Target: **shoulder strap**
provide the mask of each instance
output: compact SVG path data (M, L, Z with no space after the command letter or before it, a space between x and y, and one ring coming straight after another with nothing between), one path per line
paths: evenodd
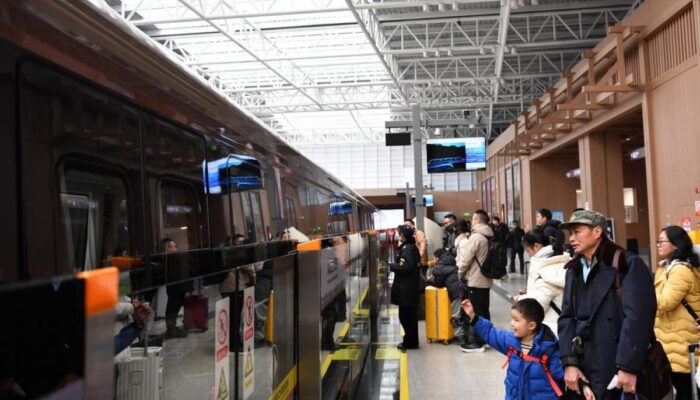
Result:
M681 303L683 306L688 312L697 324L700 324L700 322L697 314L690 305L687 301L686 299L683 299Z
M554 310L557 315L561 315L561 311L559 307L558 307L554 301L551 301L550 304L550 308Z

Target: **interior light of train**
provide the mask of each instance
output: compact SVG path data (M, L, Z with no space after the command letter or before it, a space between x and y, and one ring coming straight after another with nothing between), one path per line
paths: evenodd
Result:
M180 230L186 230L189 228L186 226L182 226L181 225Z
M643 147L641 147L634 150L630 153L630 156L631 160L636 160L640 159L645 158L645 148Z
M192 212L192 207L176 205L166 205L166 213L173 214L188 214Z

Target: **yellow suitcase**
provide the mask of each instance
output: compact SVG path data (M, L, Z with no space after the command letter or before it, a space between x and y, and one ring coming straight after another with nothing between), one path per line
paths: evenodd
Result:
M432 286L428 286L425 290L425 303L426 315L425 320L427 342L431 344L433 340L440 341L447 345L454 337L454 332L451 321L451 304L448 293L447 288L436 288Z

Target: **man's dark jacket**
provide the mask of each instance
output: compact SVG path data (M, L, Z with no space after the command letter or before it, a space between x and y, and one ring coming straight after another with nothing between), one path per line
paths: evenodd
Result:
M542 226L543 232L549 237L555 238L560 245L564 245L565 241L564 234L560 228L561 221L557 220L548 220L546 224Z
M397 262L390 264L390 268L394 273L394 279L391 290L391 303L400 306L417 306L420 292L420 256L413 237L406 242L402 243L398 251Z
M582 275L581 255L577 255L567 266L562 312L558 321L559 342L562 366L578 366L589 381L597 399L619 399L619 391L607 391L606 388L619 369L639 375L646 358L647 348L652 338L656 311L656 300L652 277L649 270L639 257L629 252L623 251L618 263L623 309L621 309L615 290L616 271L612 266L614 254L618 246L605 237L594 254L594 264L585 284ZM582 356L575 354L572 349L572 340L578 336L582 337L584 352Z
M522 242L525 232L522 228L516 227L511 230L510 235L510 248L516 251L523 250L523 246Z
M445 251L441 256L438 262L432 269L433 279L428 283L439 288L447 288L449 297L451 301L459 297L459 286L460 284L458 276L458 269L456 264L455 257L451 254Z

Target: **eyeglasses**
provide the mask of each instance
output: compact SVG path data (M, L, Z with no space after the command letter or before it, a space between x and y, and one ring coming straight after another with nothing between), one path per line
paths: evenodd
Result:
M656 243L657 246L659 246L663 243L669 243L672 241L666 240L657 240Z

